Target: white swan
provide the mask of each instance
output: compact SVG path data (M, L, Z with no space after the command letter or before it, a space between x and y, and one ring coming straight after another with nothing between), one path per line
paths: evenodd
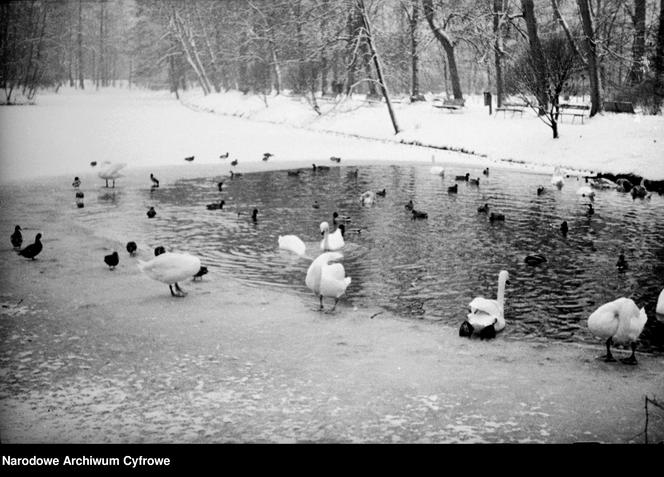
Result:
M555 167L553 175L551 179L551 184L555 186L559 189L563 188L564 182L564 178L562 174L561 170L559 166L558 166L556 167Z
M605 361L610 362L615 361L609 349L612 343L630 344L632 352L630 357L622 359L623 364L637 364L635 356L636 342L644 327L647 320L647 316L644 308L639 309L633 300L621 297L600 307L589 316L587 324L590 331L595 335L606 340L607 355L603 356Z
M656 313L659 314L664 315L664 288L660 293L657 303L656 308Z
M126 163L112 163L109 161L103 161L102 164L103 169L99 171L98 176L106 181L106 186L108 189L108 181L112 179L113 187L115 187L115 180L121 176L119 171L126 166Z
M360 201L361 205L372 205L375 200L375 193L372 191L365 191L360 197Z
M493 325L493 329L497 332L505 328L504 309L504 299L505 287L510 274L506 270L502 270L499 274L497 298L496 300L479 297L474 298L469 304L470 312L467 316L467 321L472 327L471 331L479 332L486 327Z
M436 163L436 159L434 155L432 155L431 160L432 164L433 164L430 170L430 173L436 175L443 176L444 178L444 168L441 166L437 166Z
M345 244L342 232L338 227L333 234L329 234L329 224L326 222L322 222L320 225L321 234L325 237L321 240L320 247L322 251L334 251L343 248Z
M577 195L581 195L583 197L587 197L593 200L596 194L594 190L591 187L587 186L581 186L576 192Z
M281 234L278 238L278 244L279 248L291 251L301 256L305 254L306 247L304 242L298 237L294 235L281 236Z
M138 268L149 277L155 280L168 284L172 295L179 297L183 297L187 295L179 286L177 282L182 280L188 277L192 277L199 272L201 265L200 259L192 255L166 252L157 256L151 260L146 262L138 260ZM173 283L177 292L173 292Z
M305 284L320 298L320 310L323 310L323 297L331 297L335 298L334 305L330 311L334 311L340 296L344 294L346 289L351 282L351 278L345 276L345 270L342 264L338 263L330 264L329 261L342 259L343 256L340 252L326 252L317 257L312 263L308 269L305 280Z

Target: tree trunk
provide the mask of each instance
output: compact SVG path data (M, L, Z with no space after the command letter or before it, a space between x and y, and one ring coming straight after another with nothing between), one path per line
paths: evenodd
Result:
M547 95L546 64L538 34L536 17L535 17L533 0L521 0L522 9L526 23L528 33L530 49L530 55L533 61L537 80L537 89L536 94L539 105L539 114L542 115L547 108Z
M372 33L369 21L363 0L356 0L361 15L361 19L366 33L367 42L373 58L377 75L388 110L396 135L401 131L400 130L389 96L386 84L383 77L382 70L378 55L373 43Z
M504 90L503 78L502 59L504 54L503 45L502 28L503 4L503 0L493 0L493 30L495 38L494 46L495 66L495 73L496 93L497 107L501 107L503 102Z
M660 0L660 8L659 25L657 37L656 49L653 68L654 68L655 79L654 96L654 114L658 114L661 109L661 105L664 98L664 0Z
M412 8L409 23L409 30L411 42L411 101L424 101L424 96L420 93L419 80L419 65L418 42L417 29L419 21L419 0L411 0L412 4Z
M443 47L446 53L450 79L451 78L453 94L455 99L463 99L463 96L454 51L455 46L448 34L443 30L435 25L435 14L432 0L423 0L423 4L425 16L430 27L436 38Z
M588 73L590 85L590 89L591 109L589 115L591 118L598 113L602 108L601 99L596 50L596 44L594 36L594 31L588 0L577 0L581 16L584 35L583 45L585 53L585 58L582 56Z
M632 52L632 65L628 77L629 82L633 85L641 83L644 79L645 63L645 44L646 22L646 0L634 0L634 13L633 18L635 31Z
M104 58L105 60L104 50L104 0L100 0L100 15L99 46L98 68L97 70L96 87L98 90L104 78Z
M84 89L83 57L82 36L82 4L83 0L79 0L78 17L77 44L78 42L77 55L78 79L80 88Z

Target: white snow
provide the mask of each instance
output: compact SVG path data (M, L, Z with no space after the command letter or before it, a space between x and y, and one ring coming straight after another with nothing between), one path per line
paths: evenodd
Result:
M610 172L633 172L653 180L664 179L664 117L606 113L571 125L568 117L560 127L560 139L552 139L550 130L530 111L519 117L489 116L479 97L468 98L464 112L448 112L432 107L430 103L395 103L396 115L403 132L395 136L385 104L367 103L361 98L340 102L317 100L322 114L318 115L306 99L284 95L264 97L231 92L205 96L195 91L186 92L180 104L170 93L109 87L100 91L63 89L57 94L45 92L38 96L36 105L0 107L0 180L6 182L33 177L90 172L90 161L126 162L132 167L185 164L184 157L194 155L196 164L227 164L233 159L239 159L238 171L246 164L259 163L266 151L274 154L268 168L287 161L328 162L331 155L343 158L342 165L354 161L409 161L429 164L433 153L442 164L465 163L472 166L523 167L550 173L554 165L577 169ZM485 156L454 153L421 147L399 145L401 140L465 149ZM230 151L228 162L220 162L219 155ZM514 162L497 162L505 158Z

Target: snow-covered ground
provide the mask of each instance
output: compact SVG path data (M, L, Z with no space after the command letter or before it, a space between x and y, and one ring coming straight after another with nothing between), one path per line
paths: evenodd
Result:
M186 92L180 104L169 93L117 88L97 91L61 89L59 93L40 93L34 106L0 107L0 176L3 181L58 174L79 174L92 161L126 162L132 167L184 164L183 157L194 155L197 164L220 162L219 155L228 152L243 165L260 162L264 152L273 152L275 161L328 161L330 156L338 156L350 161L378 160L429 162L433 153L443 163L491 164L497 167L524 167L548 173L556 165L582 170L610 172L633 172L652 180L664 180L664 117L605 113L598 117L571 124L568 117L561 126L559 140L552 139L550 130L531 111L517 117L490 116L480 98L470 97L462 112L450 112L431 107L431 103L395 103L396 113L402 132L395 135L384 103L365 103L360 99L339 102L319 100L320 117L307 99L283 95L266 97L248 96L233 92L205 96L195 91ZM399 141L414 142L470 151L477 155L441 151L424 147L401 145Z

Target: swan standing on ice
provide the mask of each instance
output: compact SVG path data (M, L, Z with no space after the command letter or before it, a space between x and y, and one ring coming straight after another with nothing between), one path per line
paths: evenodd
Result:
M633 300L622 297L598 307L599 308L589 316L587 324L589 329L594 335L606 340L607 354L602 357L607 363L616 361L611 353L610 348L613 343L630 344L632 352L630 356L620 360L626 364L636 365L637 361L635 357L636 342L644 327L647 320L647 316L644 308L639 309Z
M112 163L109 161L103 161L102 164L102 170L99 171L98 176L103 179L104 179L106 183L105 187L109 188L108 181L112 179L112 187L115 188L115 180L120 177L121 177L120 170L126 166L126 163Z
M438 176L444 177L444 168L441 166L437 166L436 163L436 159L434 155L432 155L431 160L432 164L433 164L430 170L430 173L436 175L440 175Z
M200 259L192 255L167 252L159 255L151 260L146 262L138 260L138 268L149 277L160 282L168 284L172 296L179 297L184 297L187 293L180 288L177 282L195 275L200 271L201 265ZM176 292L172 291L174 285Z
M551 179L551 184L555 186L560 190L563 186L564 184L564 180L560 167L555 167L553 175Z
M499 274L497 300L488 299L481 297L477 297L469 303L470 312L467 316L467 320L462 325L460 331L460 336L471 336L473 332L481 334L488 334L484 329L488 328L494 333L488 333L489 336L494 335L495 337L495 332L501 331L505 327L504 310L504 298L505 288L509 275L506 270L502 270Z
M278 244L279 248L291 251L298 255L303 256L305 252L306 247L304 242L298 237L294 235L281 236L281 234L278 238Z
M343 248L345 244L342 232L338 227L333 234L329 234L329 224L326 222L322 222L320 225L320 229L321 233L324 237L320 243L320 247L322 251L334 251Z
M334 311L339 298L344 294L346 289L351 282L351 278L345 276L345 270L342 264L338 263L329 264L330 261L343 258L342 254L338 252L327 252L322 254L313 261L309 268L305 280L305 284L320 298L320 310L323 310L323 298L328 297L335 298L335 302L330 312Z

